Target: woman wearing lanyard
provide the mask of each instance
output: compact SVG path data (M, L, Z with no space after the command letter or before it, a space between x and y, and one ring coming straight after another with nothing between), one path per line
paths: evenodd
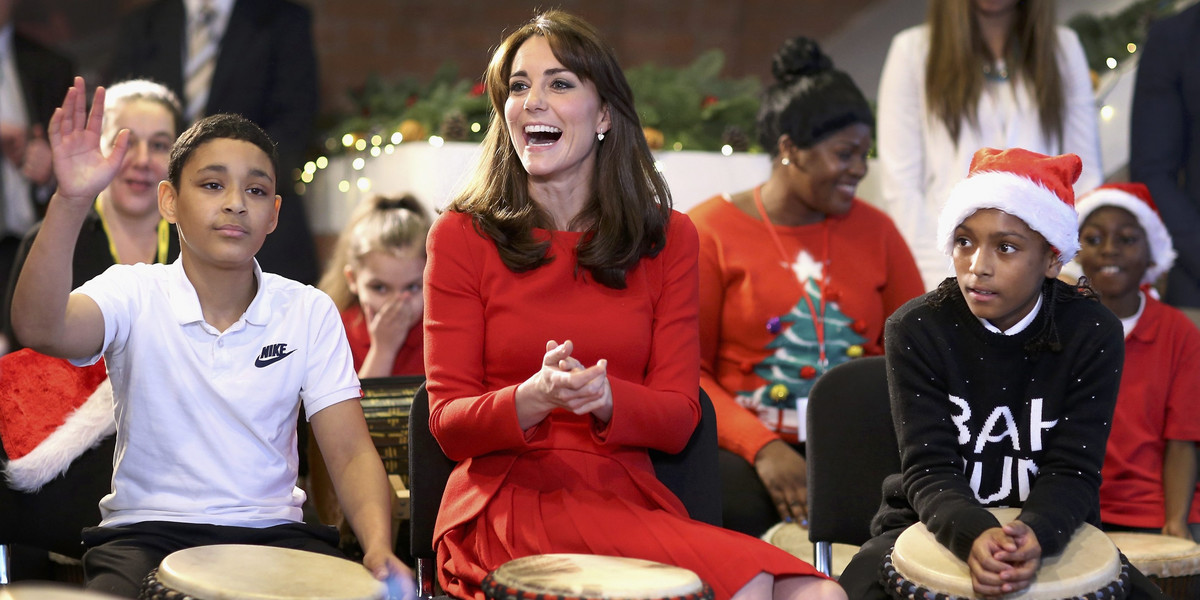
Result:
M98 196L93 209L82 227L73 262L73 283L76 288L114 264L163 263L174 260L179 255L179 246L175 231L159 215L157 199L158 183L166 178L169 152L184 122L179 102L171 91L162 85L145 80L130 80L113 85L107 91L104 111L102 137L106 148L110 148L117 133L124 128L130 130L129 150L117 176ZM26 256L40 228L40 224L34 226L24 238L15 260L9 289L5 295L3 310L9 311L12 291ZM20 347L10 331L5 332L14 350Z
M711 397L717 412L725 527L758 536L781 519L806 518L806 468L803 456L804 410L812 383L832 366L864 354L880 354L883 321L895 308L924 291L913 257L891 220L882 212L854 197L857 185L866 174L873 122L870 106L848 75L837 70L811 39L799 37L787 42L773 60L776 82L765 91L758 118L759 142L772 156L772 172L766 181L753 189L712 198L689 211L700 235L701 385Z

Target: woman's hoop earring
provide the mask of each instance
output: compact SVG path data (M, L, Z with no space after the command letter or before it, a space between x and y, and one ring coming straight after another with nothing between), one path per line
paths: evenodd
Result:
M781 161L781 165L786 166L790 165L790 161L787 157L783 157Z

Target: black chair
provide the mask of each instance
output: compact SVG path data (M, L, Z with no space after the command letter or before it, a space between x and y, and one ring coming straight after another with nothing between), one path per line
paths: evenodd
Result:
M426 390L423 384L414 398L409 418L409 477L411 526L410 549L416 564L418 594L423 598L434 597L436 577L436 555L432 546L434 527L447 479L456 463L445 456L429 429L429 402ZM687 445L680 453L674 455L656 451L649 452L657 477L679 497L693 519L721 526L720 486L717 459L716 417L712 404L706 393L700 389L701 419Z
M80 559L83 553L81 529L100 523L99 500L110 491L115 435L110 435L74 460L64 474L52 480L34 494L14 490L0 480L0 546L8 546L0 550L0 581L22 579L46 579L50 563L47 551L73 559ZM0 446L0 464L8 459ZM10 557L12 570L7 562Z
M870 539L870 522L880 506L882 496L881 485L885 476L900 472L900 459L890 407L885 358L877 356L855 359L832 368L814 384L808 400L806 453L809 514L809 538L814 544L814 566L827 575L832 575L832 543L841 543L859 546Z

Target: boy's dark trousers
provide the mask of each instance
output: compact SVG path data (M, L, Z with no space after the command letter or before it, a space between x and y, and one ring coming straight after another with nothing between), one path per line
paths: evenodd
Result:
M88 589L129 598L137 598L146 575L158 566L166 556L176 551L197 546L219 544L248 544L298 549L345 558L337 548L340 536L334 527L295 523L259 528L153 521L114 527L91 527L83 530L83 542L88 549L82 558Z

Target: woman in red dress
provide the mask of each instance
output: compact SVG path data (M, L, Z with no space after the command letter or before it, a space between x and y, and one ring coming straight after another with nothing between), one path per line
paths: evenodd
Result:
M846 598L840 587L799 559L757 539L691 520L679 500L656 478L646 449L679 452L699 420L699 375L697 233L687 217L671 210L669 190L654 166L633 105L632 95L614 55L589 24L566 13L551 10L510 34L495 52L484 79L494 110L478 173L430 230L425 284L425 339L431 430L448 456L459 462L448 482L435 531L440 583L453 596L483 598L479 583L489 571L514 558L557 551L643 558L689 568L712 586L718 598Z

